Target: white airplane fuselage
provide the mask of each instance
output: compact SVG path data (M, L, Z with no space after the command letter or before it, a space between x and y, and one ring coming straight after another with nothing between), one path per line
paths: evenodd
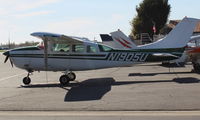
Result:
M12 50L9 51L9 55L11 60L14 64L16 67L30 71L74 71L89 70L106 68L117 67L127 66L131 66L134 64L148 62L153 62L165 60L169 60L176 59L176 57L170 56L164 56L158 57L153 55L153 54L158 53L168 53L172 54L176 56L181 56L182 54L183 48L177 49L163 49L141 50L116 50L109 48L111 50L105 51L101 51L99 47L103 46L96 43L92 44L90 43L88 44L86 43L82 46L84 46L84 50L83 51L78 53L72 51L72 46L74 45L70 45L70 49L68 52L60 51L51 51L51 47L48 51L47 68L45 66L44 49L42 49L36 46L34 47L20 48ZM88 46L92 46L95 50L95 52L93 53L89 53L85 50Z
M128 62L110 61L106 60L106 58L108 55L108 53L100 54L90 54L84 53L80 54L68 53L64 53L60 54L56 53L49 53L48 60L47 70L50 71L67 71L65 70L75 71L88 70L105 68L116 67L124 66L134 64L130 62ZM38 51L23 51L24 56L25 55L32 55L32 57L11 57L11 59L16 67L18 67L22 69L38 71L46 71L44 59L44 54L43 50L36 50ZM17 55L22 53L23 52L21 52L16 51L12 53L16 55L14 56L19 56Z
M108 53L106 52L99 53L101 52L93 53L84 53L62 52L53 52L49 51L48 54L48 61L47 70L50 71L62 71L71 70L69 71L85 70L96 69L113 67L117 67L129 65L133 64L131 62L113 61L106 60L108 56ZM44 50L12 50L14 51L10 51L10 53L11 59L15 66L20 68L23 69L29 70L40 71L46 70L45 66L44 57Z

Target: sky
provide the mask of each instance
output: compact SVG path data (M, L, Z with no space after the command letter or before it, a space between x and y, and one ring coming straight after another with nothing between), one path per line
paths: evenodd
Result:
M9 38L11 42L20 43L27 41L42 41L29 35L34 32L49 32L63 34L70 36L88 37L91 40L100 40L99 34L107 34L111 32L115 31L119 29L129 36L131 29L130 22L136 15L136 6L144 0L0 0L0 43L6 44ZM169 4L171 4L171 11L169 19L181 19L186 16L196 18L200 18L199 9L200 1L196 0L189 2L192 0L169 0Z

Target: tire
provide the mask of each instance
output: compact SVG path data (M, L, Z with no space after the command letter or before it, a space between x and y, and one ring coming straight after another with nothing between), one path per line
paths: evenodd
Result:
M195 72L200 73L200 64L198 63L193 63L193 67L195 71Z
M70 81L74 81L76 78L76 74L72 72L71 72L67 74L69 75L68 76L70 80Z
M69 79L68 75L62 75L59 80L61 85L68 85L70 81L70 77Z
M31 83L31 79L29 77L25 77L23 78L23 82L25 85L29 85Z

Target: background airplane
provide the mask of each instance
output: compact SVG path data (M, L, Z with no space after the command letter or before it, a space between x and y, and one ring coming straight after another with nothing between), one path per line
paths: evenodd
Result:
M191 41L190 42L190 46L187 51L187 53L189 56L189 58L193 65L194 71L195 72L200 73L200 39L197 37L193 37Z

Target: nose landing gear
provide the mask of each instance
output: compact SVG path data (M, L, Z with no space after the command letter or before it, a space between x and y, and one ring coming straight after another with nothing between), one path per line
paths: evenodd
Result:
M31 82L31 81L30 77L29 77L31 73L27 73L29 74L27 76L23 78L23 82L25 85L29 85Z

